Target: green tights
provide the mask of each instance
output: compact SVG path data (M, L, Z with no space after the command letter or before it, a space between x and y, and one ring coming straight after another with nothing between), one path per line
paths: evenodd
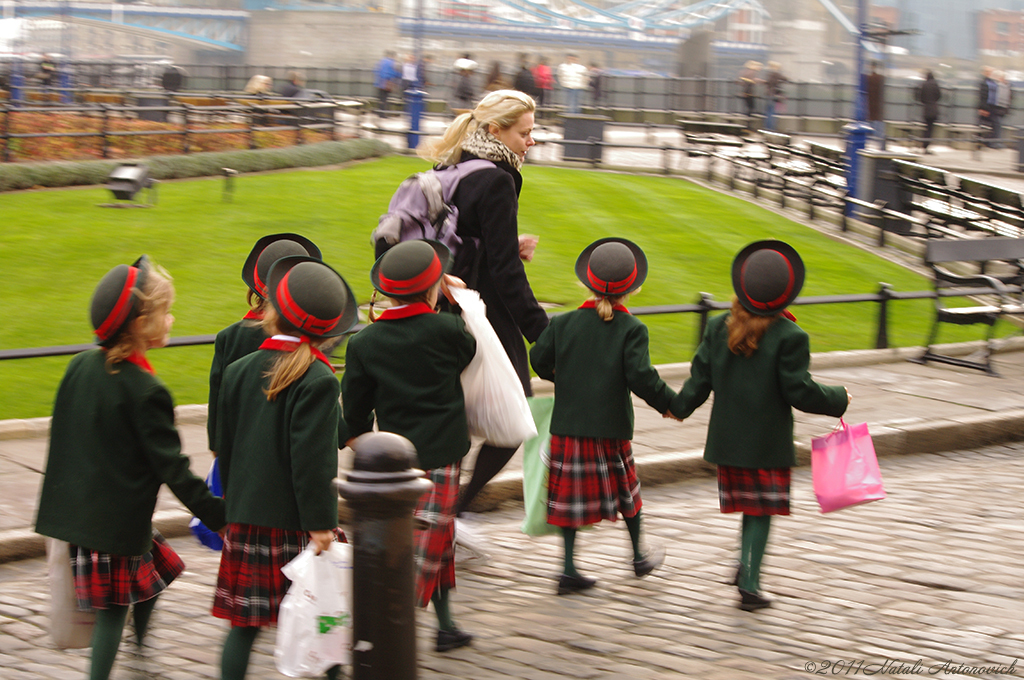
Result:
M574 564L574 548L577 529L562 527L564 546L564 558L563 573L570 576L580 576ZM634 517L623 518L628 530L633 551L633 560L639 560L643 558L641 546L641 514L639 511Z
M766 547L770 529L771 515L763 515L759 516L744 514L742 522L741 541L741 572L739 587L746 591L756 593L760 591L760 576L761 566Z
M90 680L107 680L109 676L118 651L129 610L128 605L111 605L106 609L96 610L96 619L91 642L92 649L90 671ZM133 618L136 635L136 645L141 648L147 631L149 622L156 603L157 597L134 604Z
M435 613L437 617L439 630L446 631L452 631L456 630L456 626L453 620L450 612L449 597L449 590L437 588L431 596L431 601L434 606Z
M221 676L222 680L243 680L246 674L252 647L261 628L256 627L232 626L225 640L222 655L222 667ZM330 680L337 680L340 676L341 666L334 666L327 670L326 677Z

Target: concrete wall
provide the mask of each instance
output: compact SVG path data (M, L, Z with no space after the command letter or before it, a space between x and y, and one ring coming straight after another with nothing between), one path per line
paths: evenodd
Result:
M381 57L385 49L396 46L398 35L393 14L362 12L289 12L259 11L251 13L246 63L257 65L278 65L310 68L343 67L372 67Z

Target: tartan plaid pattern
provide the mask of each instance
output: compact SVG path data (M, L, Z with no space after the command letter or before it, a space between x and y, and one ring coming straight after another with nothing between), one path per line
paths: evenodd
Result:
M212 613L215 617L227 619L235 626L260 627L276 623L281 602L291 582L281 573L281 568L301 553L310 540L308 532L282 529L235 523L229 523L225 534ZM347 542L344 533L335 528L335 535L340 542Z
M426 471L433 485L432 489L421 497L414 514L428 523L429 529L415 529L415 556L417 568L416 596L419 607L426 607L433 593L438 590L450 590L455 588L454 541L455 508L460 490L461 461L456 461L448 465Z
M103 553L74 545L70 546L69 552L76 593L77 608L82 611L91 611L97 609L108 609L110 605L126 606L156 597L179 575L184 571L185 565L159 532L154 531L152 550L141 556L127 556Z
M595 524L604 519L616 521L618 512L624 517L634 517L641 509L640 485L637 478L629 440L552 435L550 449L550 467L548 487L548 523L560 527L575 528Z
M791 472L790 468L758 469L719 465L717 471L721 513L739 512L750 515L790 515L790 490Z

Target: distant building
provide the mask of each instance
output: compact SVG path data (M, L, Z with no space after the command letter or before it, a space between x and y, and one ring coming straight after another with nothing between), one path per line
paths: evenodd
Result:
M1024 13L1017 11L994 9L977 12L977 48L980 56L1018 56L1024 52Z

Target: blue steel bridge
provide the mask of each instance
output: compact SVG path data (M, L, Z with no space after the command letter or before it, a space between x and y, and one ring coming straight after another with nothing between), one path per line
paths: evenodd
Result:
M487 3L425 0L422 18L417 17L411 0L407 0L397 20L401 34L429 39L490 39L515 44L551 44L566 47L602 49L629 49L644 52L670 52L693 30L727 19L736 27L732 45L763 49L767 14L758 0L631 0L602 9L583 0L491 0ZM206 49L233 52L245 51L249 11L367 11L367 7L341 4L290 2L283 0L246 0L243 10L216 9L181 6L83 2L72 0L3 0L1 18L47 19L128 32L158 34L162 40L181 42Z

